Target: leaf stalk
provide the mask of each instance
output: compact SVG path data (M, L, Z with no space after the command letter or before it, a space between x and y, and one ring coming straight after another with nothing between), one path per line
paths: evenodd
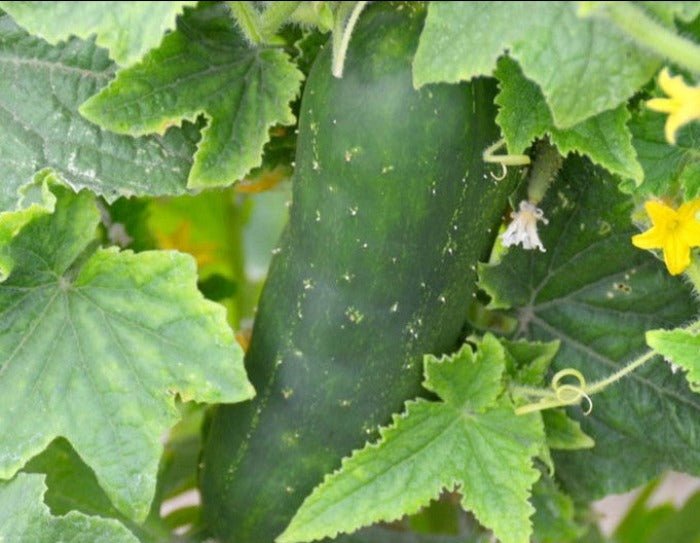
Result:
M619 2L583 2L579 9L579 15L584 16L600 14L615 24L620 30L640 44L658 55L666 58L672 62L697 74L700 73L700 45L681 36L674 31L656 21L643 9L628 1Z

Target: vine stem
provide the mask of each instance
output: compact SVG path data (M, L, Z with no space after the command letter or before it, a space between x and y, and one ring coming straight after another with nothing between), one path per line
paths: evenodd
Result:
M510 392L516 395L527 396L540 399L534 402L515 408L515 414L521 415L553 408L573 405L585 398L588 402L590 411L592 404L590 396L599 393L633 372L657 356L656 351L649 350L616 372L603 379L590 384L586 384L582 374L575 369L564 369L557 373L553 379L552 390L514 385L509 387ZM564 384L558 384L564 376L574 376L578 381L578 385ZM698 320L683 329L695 333L700 331L700 320Z
M335 27L333 31L333 52L332 75L337 78L342 78L347 51L352 33L361 13L368 3L368 1L357 1L352 9L346 23L345 24L346 14L348 10L346 3L342 3L336 15L337 19Z
M652 18L642 9L627 1L620 2L585 2L581 7L579 13L585 16L599 11L617 26L621 30L640 44L661 56L665 57L677 65L682 66L696 73L700 73L700 45L684 38Z
M537 397L550 398L553 394L551 390L543 389L534 387L530 387L519 385L512 385L508 388L511 392L517 395Z
M587 393L592 395L602 391L609 386L613 384L642 366L658 354L649 349L646 353L632 361L620 370L612 374L606 378L591 384L587 389Z

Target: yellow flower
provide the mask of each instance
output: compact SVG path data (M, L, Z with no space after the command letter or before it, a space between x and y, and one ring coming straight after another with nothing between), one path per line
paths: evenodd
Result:
M645 209L652 222L653 227L643 233L632 237L632 243L637 247L643 249L663 249L664 261L671 275L677 275L683 272L690 264L690 258L691 248L700 246L700 221L696 216L700 211L700 198L683 204L676 210L658 201L648 201L645 205Z
M175 230L166 234L162 232L157 232L156 236L160 249L173 249L188 253L195 257L198 267L201 268L215 261L216 257L217 245L212 243L194 241L192 234L192 223L188 221L182 221Z
M681 76L672 77L665 67L659 75L659 86L670 97L666 98L655 98L646 102L647 107L655 111L669 114L665 127L665 135L668 142L672 144L676 144L676 132L684 125L700 118L700 87L692 87L687 85Z

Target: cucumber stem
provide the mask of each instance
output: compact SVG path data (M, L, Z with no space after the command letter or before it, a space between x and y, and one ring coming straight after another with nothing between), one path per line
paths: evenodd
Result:
M628 1L619 2L585 2L580 8L578 13L582 16L599 13L614 23L619 29L637 42L642 46L680 66L684 67L696 73L700 73L700 45L684 38L672 30L654 20L647 12Z
M336 23L333 32L333 52L332 75L337 78L342 78L346 55L352 33L361 13L368 3L368 1L359 1L352 5L352 3L341 3L336 16ZM347 25L345 21L347 17Z

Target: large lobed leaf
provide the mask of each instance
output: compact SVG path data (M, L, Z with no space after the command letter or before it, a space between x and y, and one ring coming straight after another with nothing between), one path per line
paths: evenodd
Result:
M649 254L633 247L629 238L636 233L630 222L631 203L616 188L616 179L582 159L570 158L541 205L551 223L539 229L547 253L512 248L497 265L482 266L480 272L481 284L492 297L492 305L499 307L514 307L520 322L519 335L538 340L558 339L562 344L553 366L558 370L568 367L579 369L590 382L607 376L646 350L645 332L656 327L671 328L692 318L698 309L689 289L683 282L668 275L663 265ZM558 473L567 489L581 499L590 499L626 490L648 480L667 468L700 474L700 400L689 389L682 376L672 374L668 365L659 357L593 398L593 412L584 418L578 408L569 410L580 420L583 430L595 440L595 448L554 453Z
M0 165L4 179L0 186L0 212L16 208L20 199L18 189L31 181L37 172L50 167L75 189L86 187L110 200L122 195L138 194L153 195L183 193L198 135L193 126L187 126L185 130L172 130L164 137L133 138L111 134L87 122L77 111L79 105L109 82L115 70L106 53L92 42L72 39L61 45L51 46L39 38L32 37L18 27L9 16L0 12Z
M624 105L598 114L566 129L557 128L554 124L550 111L538 86L523 76L522 72L516 62L506 57L499 61L495 74L499 80L501 90L495 101L500 106L497 121L503 132L508 148L509 153L520 154L536 139L547 135L563 155L573 152L587 155L592 161L621 176L642 183L643 171L637 160L635 151L631 142L632 136L627 126L630 115Z
M550 108L555 127L568 128L588 118L621 105L650 79L660 65L660 59L640 48L621 33L607 20L583 19L576 16L577 3L560 1L541 2L431 2L414 63L414 83L419 86L435 82L455 82L493 73L498 58L507 50L519 63L526 77L539 85Z
M244 373L241 352L226 321L224 308L205 300L197 290L194 259L176 252L131 252L96 248L94 234L100 214L87 191L76 195L66 188L54 185L55 212L36 215L16 234L6 249L12 271L0 288L0 477L9 478L32 457L44 449L55 437L64 436L95 473L101 486L119 510L134 519L144 520L155 491L155 479L162 448L160 437L179 417L174 397L205 402L235 402L251 398L254 392Z
M534 510L528 501L531 487L540 476L531 460L544 445L544 430L539 414L516 416L509 400L504 396L502 379L506 365L504 348L493 336L486 336L474 354L468 346L448 358L426 357L424 386L442 398L443 402L414 401L406 403L406 413L395 417L393 425L380 431L382 437L378 443L368 445L343 461L340 470L326 478L305 501L285 532L276 540L280 543L309 541L353 530L380 520L390 521L415 512L438 496L443 488L458 488L462 494L462 505L469 510L504 543L528 543L532 529L529 518Z
M140 59L145 52L159 44L164 33L175 26L175 19L185 6L194 6L198 1L168 1L150 2L128 1L83 1L78 2L74 1L0 1L0 7L13 17L19 24L31 33L41 37L51 44L56 44L73 36L86 39L96 34L96 44L109 50L113 59L120 65L128 65Z
M109 130L134 136L163 132L169 127L204 114L208 120L189 175L188 187L197 188L225 185L240 179L253 168L261 164L263 146L269 139L268 130L275 124L293 124L295 120L289 104L298 94L302 75L281 48L253 47L246 42L222 4L206 3L195 10L190 10L179 19L177 30L166 36L160 46L146 55L142 62L119 72L113 82L81 107L81 112L90 120Z
M74 511L60 517L53 517L42 500L46 488L41 475L20 473L12 481L0 481L0 541L11 543L54 543L59 542L82 543L138 543L138 539L122 525L115 520L88 516Z

